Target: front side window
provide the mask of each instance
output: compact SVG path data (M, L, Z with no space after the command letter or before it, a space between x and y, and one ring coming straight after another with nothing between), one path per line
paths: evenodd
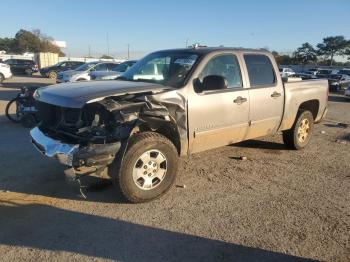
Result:
M271 62L269 58L265 55L261 55L249 54L245 55L244 56L244 57L249 76L250 84L253 87L263 86L270 85L270 86L275 84L276 83L276 79L273 67Z
M199 55L191 52L183 51L164 51L150 54L138 62L123 74L119 79L131 81L142 81L158 83L164 85L177 88L183 86L186 79L194 65L198 61Z
M199 77L202 81L206 76L213 75L223 76L227 80L228 84L228 88L242 88L242 79L239 65L237 59L234 55L228 54L224 55L220 55L213 58L208 62Z
M98 64L98 66L97 64L93 70L94 71L107 71L108 69L108 64Z

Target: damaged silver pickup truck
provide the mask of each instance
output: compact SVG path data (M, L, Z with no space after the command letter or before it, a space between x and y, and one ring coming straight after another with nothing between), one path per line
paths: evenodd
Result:
M282 130L284 143L291 149L300 149L305 147L309 142L314 123L320 122L327 111L328 85L326 80L295 81L283 83L273 57L269 52L262 50L223 48L193 48L159 51L146 56L116 80L67 83L40 88L36 91L35 96L41 121L38 126L31 130L32 142L38 150L47 156L56 158L78 177L83 174L98 174L107 173L130 202L144 202L157 198L169 190L174 183L178 168L178 157L250 139L274 134Z

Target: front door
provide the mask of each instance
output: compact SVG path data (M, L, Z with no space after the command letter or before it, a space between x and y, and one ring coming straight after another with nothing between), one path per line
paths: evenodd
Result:
M235 55L231 54L221 54L210 59L199 76L198 81L202 81L205 76L214 75L219 75L225 77L228 83L228 88L219 90L202 91L204 92L197 91L196 96L188 100L189 130L190 139L189 151L193 153L233 143L240 141L244 137L248 127L249 105L249 97L248 90L243 87L242 79L239 64Z

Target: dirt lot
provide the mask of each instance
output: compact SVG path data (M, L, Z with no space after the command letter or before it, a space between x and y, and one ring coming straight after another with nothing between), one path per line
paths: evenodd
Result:
M9 122L4 115L4 109L8 100L18 92L18 87L27 83L45 85L51 81L39 78L17 77L0 88L0 261L36 261L41 260L62 261L100 260L135 261L303 261L308 259L334 261L350 261L350 141L345 144L335 142L336 138L350 133L350 128L339 127L335 123L326 121L316 126L310 146L301 152L285 150L280 136L246 142L201 153L182 160L177 185L186 185L185 188L175 187L164 197L151 203L135 205L124 202L119 192L110 186L99 192L88 192L88 199L84 200L76 189L66 185L62 167L55 162L40 155L29 142L28 130ZM328 120L350 123L350 102L337 95L330 95ZM240 156L248 156L246 161L236 160Z

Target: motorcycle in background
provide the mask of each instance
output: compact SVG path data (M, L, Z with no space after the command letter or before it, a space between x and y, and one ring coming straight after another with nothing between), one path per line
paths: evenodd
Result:
M22 87L20 92L14 99L10 100L6 107L5 112L6 115L9 120L15 123L21 123L24 127L29 128L34 127L38 123L37 110L35 106L35 101L33 97L34 92L39 87Z

